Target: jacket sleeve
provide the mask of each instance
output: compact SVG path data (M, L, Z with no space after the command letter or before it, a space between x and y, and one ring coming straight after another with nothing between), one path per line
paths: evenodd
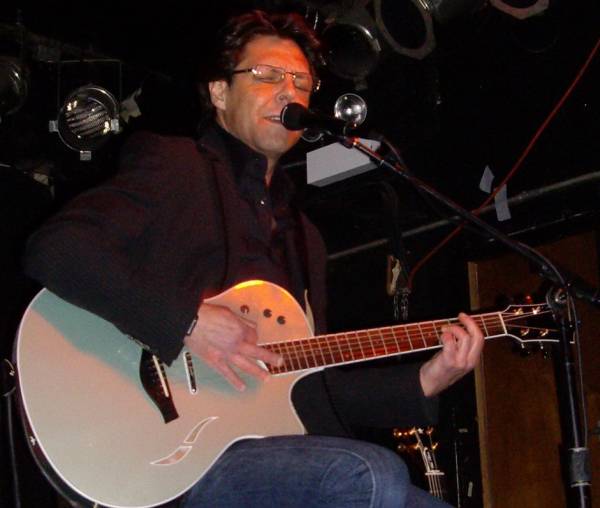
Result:
M386 428L433 424L437 420L438 406L438 397L426 398L420 384L419 371L421 364L396 359L358 363L343 367L335 367L311 374L303 378L295 385L292 396L293 402L308 432L314 434L354 437L352 427L373 427ZM325 283L326 273L325 269L326 251L318 230L304 217L304 226L307 233L309 275L311 291L311 302L316 312L317 333L325 333L326 288Z
M387 360L383 362L369 362L334 368L312 374L300 380L294 388L293 402L308 432L314 434L354 437L353 428L360 427L386 428L433 424L437 422L438 408L438 397L428 398L424 396L419 380L420 363L404 363L393 360Z
M141 341L168 363L176 357L182 346L182 340L196 313L200 297L198 280L191 285L182 274L171 273L170 266L175 260L168 251L169 245L190 234L176 221L192 211L182 208L194 198L191 194L196 186L190 176L201 174L195 142L182 138L166 138L146 133L133 135L124 148L117 177L79 196L29 238L24 259L25 272L62 298L110 321L123 332ZM155 238L155 231L167 234L165 238ZM161 241L168 245L157 247Z

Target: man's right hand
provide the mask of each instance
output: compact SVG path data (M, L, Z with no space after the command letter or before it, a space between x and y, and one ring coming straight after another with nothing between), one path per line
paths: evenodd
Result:
M187 348L220 374L235 388L240 391L245 390L245 384L232 368L234 367L263 381L267 379L269 374L265 369L258 365L257 361L279 366L282 361L281 356L257 345L256 323L239 317L225 307L203 303L199 308L196 326L191 334L185 338L184 343Z

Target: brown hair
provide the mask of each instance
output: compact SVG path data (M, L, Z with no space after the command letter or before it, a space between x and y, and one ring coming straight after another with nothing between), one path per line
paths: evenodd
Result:
M229 83L233 76L232 72L238 64L246 45L258 36L273 36L291 40L298 45L306 57L314 76L322 63L322 58L320 52L320 43L314 32L306 23L303 17L297 13L277 14L270 14L263 11L256 10L231 18L225 25L219 33L213 59L203 70L199 85L200 97L206 112L204 120L214 117L214 108L211 102L207 87L210 81L225 80Z

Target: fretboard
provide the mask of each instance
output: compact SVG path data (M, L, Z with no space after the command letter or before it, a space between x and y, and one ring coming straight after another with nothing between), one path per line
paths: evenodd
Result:
M308 338L268 343L261 346L282 355L284 362L280 367L269 366L271 374L280 374L322 367L345 364L426 350L441 347L442 328L459 322L457 319L447 319L408 324L323 335ZM501 313L497 312L472 316L487 338L506 334L506 329Z

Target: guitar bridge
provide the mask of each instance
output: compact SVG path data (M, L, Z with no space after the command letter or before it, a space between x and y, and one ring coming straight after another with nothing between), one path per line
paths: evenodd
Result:
M140 379L145 391L156 406L161 414L165 423L172 421L179 417L172 398L167 376L166 376L163 365L157 357L144 349L141 354L139 371Z

